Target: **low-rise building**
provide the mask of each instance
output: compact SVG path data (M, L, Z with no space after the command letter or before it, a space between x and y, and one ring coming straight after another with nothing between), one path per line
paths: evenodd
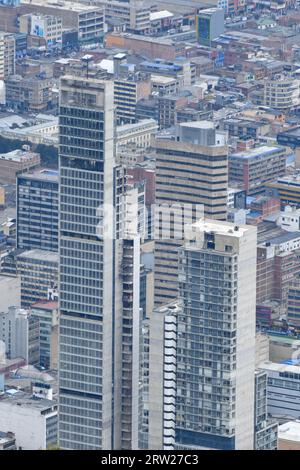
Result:
M264 188L265 184L285 174L286 160L285 150L283 147L271 146L262 146L243 152L236 153L229 156L229 181L240 184L241 188L247 191L247 195L254 195L264 192Z
M8 429L15 434L16 444L18 449L27 450L45 450L52 445L57 445L57 403L51 400L43 399L16 389L10 389L1 395L0 404L0 421L2 429Z
M31 152L27 146L22 149L0 154L0 183L5 184L16 184L16 178L18 174L23 173L35 168L40 165L40 155L37 153Z

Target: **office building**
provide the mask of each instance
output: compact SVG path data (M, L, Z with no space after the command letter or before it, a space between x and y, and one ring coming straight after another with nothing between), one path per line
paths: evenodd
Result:
M156 217L155 238L155 302L156 306L172 301L178 297L178 248L182 243L183 238L182 233L184 225L196 219L196 212L203 213L208 217L213 219L226 220L227 208L227 159L228 151L224 135L215 130L213 124L205 121L182 123L178 127L176 140L157 137L154 144L157 153L156 164L156 208L158 212ZM165 222L162 221L163 215L159 216L159 211L165 211L169 207L169 215L165 213ZM162 227L163 222L168 227ZM190 210L192 214L188 214Z
M25 33L34 38L35 37L42 38L47 48L53 46L62 46L62 18L58 16L50 15L46 15L26 14L19 17L19 27L20 33Z
M56 16L62 18L62 25L63 29L74 28L78 31L78 38L81 43L97 43L102 42L104 30L104 16L103 7L99 5L92 6L81 3L77 3L70 1L62 1L53 3L51 0L23 0L19 11L23 14L29 14L27 13L50 15Z
M290 417L296 419L300 419L300 401L299 397L300 383L300 367L295 365L279 364L272 362L264 362L259 365L258 368L266 372L268 377L267 386L267 399L268 413L272 416L277 418Z
M113 399L112 394L117 392L113 367L119 368L120 364L114 356L113 325L116 321L120 329L120 319L116 317L117 287L115 281L114 255L116 256L113 224L114 190L116 178L114 159L114 120L113 83L89 78L66 76L61 79L60 104L60 291L60 337L59 341L60 355L60 407L59 440L61 448L74 449L114 449L114 419L119 423L116 433L120 431L120 411L112 409L121 403Z
M55 252L38 249L25 251L17 255L17 271L21 278L21 304L22 308L28 308L34 303L43 300L47 300L48 296L48 289L51 288L57 287L58 283L58 254Z
M14 307L10 307L6 312L0 312L0 319L1 324L0 331L0 339L5 343L6 354L8 359L14 359L22 357L26 362L26 364L39 364L39 354L40 350L39 345L39 321L31 315L29 311Z
M4 34L4 78L5 80L10 76L15 74L16 60L16 39L14 34Z
M126 124L117 127L116 131L117 145L119 147L124 145L133 144L140 148L145 148L150 147L151 141L151 137L156 134L158 127L157 122L153 119L147 119L134 123L130 124Z
M224 10L220 8L210 8L208 9L200 10L196 17L196 31L198 42L202 45L207 46L211 46L211 42L217 38L224 33Z
M58 369L58 301L48 301L38 302L31 305L31 316L39 321L39 346L40 347L39 364L47 369Z
M52 251L58 251L58 172L54 170L43 169L32 173L22 174L17 177L17 248L24 250L38 249Z
M116 107L116 111L117 123L120 125L134 123L136 120L136 105L139 100L148 98L151 93L151 82L149 77L146 77L138 73L137 74L133 73L126 77L119 77L114 80L114 100Z
M267 373L261 370L255 372L255 424L254 428L255 434L254 450L277 450L278 430L278 423L268 419L267 396Z
M246 190L247 195L256 195L264 192L264 187L267 182L271 182L277 178L285 175L286 167L286 153L284 147L268 146L262 146L242 152L234 153L229 156L229 181L240 185L240 189Z
M15 389L10 389L1 396L0 407L0 420L2 429L10 429L15 435L17 449L28 450L45 450L52 445L57 445L57 402L45 399L35 399L31 394Z
M278 178L274 181L270 182L266 184L266 194L271 195L280 199L281 204L282 208L287 204L291 204L300 207L300 175L296 173L297 174L288 175Z

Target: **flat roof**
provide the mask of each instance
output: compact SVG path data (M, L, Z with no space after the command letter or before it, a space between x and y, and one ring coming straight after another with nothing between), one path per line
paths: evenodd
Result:
M266 361L259 364L258 368L261 369L272 371L283 372L288 372L296 374L300 374L300 366L281 364L269 361Z
M277 152L281 150L284 151L283 147L277 146L268 146L264 145L266 146L262 146L244 151L232 154L228 157L234 159L236 158L249 159L265 155L271 154Z
M2 395L0 395L0 406L4 403L12 406L16 406L25 408L29 408L39 410L41 412L58 405L55 401L42 398L34 397L30 394L20 390L12 389L7 391Z
M300 125L299 127L295 127L291 129L289 129L285 131L278 134L278 136L293 136L300 137Z
M18 257L20 259L26 258L27 259L47 261L51 262L58 263L59 258L58 253L46 250L36 249L31 250L25 251L19 254Z
M39 6L51 8L59 10L69 10L80 13L86 11L93 11L97 9L101 8L101 5L94 6L88 5L81 3L76 3L71 1L61 0L22 0L21 5L26 5Z
M150 21L154 21L163 19L170 18L174 16L173 13L172 13L167 10L161 10L156 12L150 13Z
M203 219L191 225L201 232L211 233L213 232L217 234L241 238L246 232L256 229L254 226L238 225L228 222L220 221L216 221L209 219ZM234 228L237 227L237 230Z
M278 438L284 440L292 441L296 442L300 442L300 421L296 420L297 421L290 421L278 426Z
M26 173L18 175L18 178L23 178L31 180L37 180L44 181L57 182L58 184L59 176L59 172L55 170L49 169L45 169L39 170L41 169L38 170L30 173Z
M13 151L5 153L0 154L0 159L7 161L13 161L19 163L23 162L24 161L32 159L33 156L37 156L39 154L29 151L25 151L21 149L18 149Z
M213 122L205 120L201 120L199 121L192 121L181 123L178 125L181 127L193 128L202 129L215 129L215 126Z

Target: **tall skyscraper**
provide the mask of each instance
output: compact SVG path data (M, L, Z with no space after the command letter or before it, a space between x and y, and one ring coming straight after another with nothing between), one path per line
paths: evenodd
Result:
M113 87L112 82L89 78L66 76L61 79L60 106L60 276L59 299L60 303L59 428L60 447L71 449L125 449L138 448L138 411L140 308L140 236L144 229L144 187L126 185L126 175L122 168L115 165L115 133Z
M66 76L61 79L60 102L60 262L60 314L59 419L59 440L61 448L78 449L111 449L115 447L114 436L114 422L118 420L115 413L113 396L115 392L114 373L115 350L114 331L117 293L115 279L115 250L113 209L115 201L114 123L113 84L92 78Z
M227 208L227 194L228 174L227 166L228 152L226 135L215 130L214 124L206 121L184 123L178 126L175 139L167 139L164 135L156 137L155 146L157 155L156 162L156 189L155 200L156 204L155 231L155 305L158 306L172 301L178 298L178 248L182 245L184 238L184 225L197 221L203 214L212 219L226 220ZM166 211L166 216L162 213Z
M227 222L203 219L190 226L191 230L184 244L179 250L179 300L156 308L150 319L148 363L148 381L143 388L148 391L148 432L141 432L141 437L149 449L213 449L232 450L262 448L273 448L276 437L275 427L263 421L263 383L258 389L255 383L255 309L256 295L255 291L256 263L256 228L251 226L236 226Z

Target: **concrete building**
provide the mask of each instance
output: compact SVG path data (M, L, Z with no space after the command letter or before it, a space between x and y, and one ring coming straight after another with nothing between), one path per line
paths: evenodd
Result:
M22 391L14 389L10 389L1 396L0 405L0 421L3 429L10 429L15 435L17 449L28 450L45 450L52 445L57 445L57 405L55 401L44 399L34 399L32 395Z
M158 129L158 123L153 119L147 119L139 121L138 123L126 124L117 127L116 132L117 144L117 148L124 145L132 144L136 144L137 147L146 148L150 147L151 141L152 136L155 135Z
M114 380L113 367L113 316L115 316L114 298L113 235L114 170L113 145L114 132L113 87L112 83L78 77L65 76L61 82L60 105L60 166L61 170L60 191L60 371L60 446L69 449L111 449L113 444L113 425L112 384ZM98 208L101 204L110 208L109 213L101 214ZM82 129L83 139L79 139L76 125ZM108 223L109 233L100 234ZM74 206L69 195L71 190L74 194ZM88 146L89 158L85 146Z
M32 152L28 149L24 147L22 150L15 150L4 154L0 154L0 183L5 184L16 184L16 179L17 175L21 173L25 173L32 169L36 168L40 163L40 155Z
M61 17L59 16L40 14L26 14L19 17L19 27L20 33L25 33L30 36L35 37L42 38L47 48L49 47L56 46L62 47L62 34L63 28L62 26L63 22Z
M198 42L202 45L207 46L211 46L211 42L217 38L224 33L224 10L221 8L210 8L208 9L200 10L196 17L196 31Z
M55 252L38 249L33 249L31 250L25 251L17 256L17 270L21 278L21 304L22 308L28 308L34 303L43 300L47 300L49 288L57 287L58 283L58 254Z
M260 305L265 301L276 300L283 304L286 302L290 286L299 271L299 248L300 239L299 234L284 232L281 234L273 237L271 236L264 241L258 244L257 251L257 279L256 283L257 297L257 304Z
M300 207L300 175L296 174L288 175L276 179L275 181L266 183L266 193L275 197L279 197L283 209L286 204L296 205L296 207Z
M285 174L286 160L285 150L283 147L269 146L262 146L246 151L229 155L229 181L237 183L246 191L248 195L255 195L264 192L264 185L269 182Z
M277 450L278 442L278 423L268 419L267 394L267 373L264 371L256 371L255 374L255 437L254 450Z
M50 15L60 17L62 20L62 26L64 29L71 28L75 28L78 32L78 38L81 43L97 43L102 42L104 31L104 12L102 6L98 5L94 6L81 3L77 3L70 1L61 1L53 2L50 0L23 0L19 11L23 14L29 14L27 13Z
M203 213L209 218L226 220L227 206L227 147L226 143L214 128L212 124L204 121L179 124L178 129L177 140L164 139L157 136L154 145L157 154L156 161L156 207L157 213L155 231L155 301L157 306L172 301L178 297L178 283L177 279L178 261L178 247L182 244L184 225L195 219L197 211ZM168 210L170 215L158 213L164 210ZM174 222L170 221L173 216Z
M148 449L229 449L275 448L276 434L274 428L265 425L266 413L262 383L256 388L259 393L255 397L255 294L251 282L255 282L256 260L256 228L243 226L238 227L226 222L204 219L190 226L189 237L179 251L179 296L181 303L175 302L156 308L151 315L149 326L149 377L148 390L149 400Z
M30 312L25 310L14 307L10 307L8 311L0 313L1 326L0 329L0 339L4 342L6 349L6 354L8 359L24 358L27 364L38 364L40 359L39 352L40 354L39 339L39 321L30 314Z
M257 104L262 104L271 108L280 110L285 111L294 108L299 105L300 101L300 81L292 77L286 76L276 76L272 79L265 79L264 84L262 98L261 103L259 99Z
M35 77L35 79L29 78L24 78L19 75L10 75L6 82L6 104L14 109L22 111L30 111L40 112L55 107L53 91L53 80L49 78L41 78Z
M48 301L39 302L32 304L31 309L32 317L37 319L39 323L39 339L40 351L39 364L47 369L58 369L58 301Z
M289 323L293 325L300 326L300 278L296 275L293 280L289 284L287 296L287 319Z
M281 211L279 217L277 221L277 225L288 232L295 232L300 231L300 209L298 209L292 206L286 205L288 206L285 206L283 211Z
M44 169L30 173L18 175L17 180L17 248L24 250L39 249L53 251L58 251L58 172L53 170Z
M300 382L300 367L293 365L279 364L272 362L265 362L260 364L258 368L266 372L268 376L267 391L267 395L268 413L272 416L278 418L282 418L287 416L292 417L295 419L299 419L300 415L300 400L299 396Z
M177 449L201 448L212 449L254 449L255 395L254 377L255 361L255 291L254 286L256 274L256 228L248 226L237 227L229 223L205 219L192 225L189 239L179 251L179 289L180 297L183 301L183 315L178 318L177 366L176 433L175 437Z
M1 311L5 312L13 305L20 307L21 305L21 280L19 276L15 277L6 276L1 274L0 279L0 289L1 307Z
M136 122L136 108L137 102L150 96L151 92L151 83L150 78L139 74L134 73L125 77L119 77L114 80L114 100L116 107L116 116L118 124L127 124Z
M7 80L8 77L15 74L16 62L16 40L15 35L11 34L4 34L4 80Z

